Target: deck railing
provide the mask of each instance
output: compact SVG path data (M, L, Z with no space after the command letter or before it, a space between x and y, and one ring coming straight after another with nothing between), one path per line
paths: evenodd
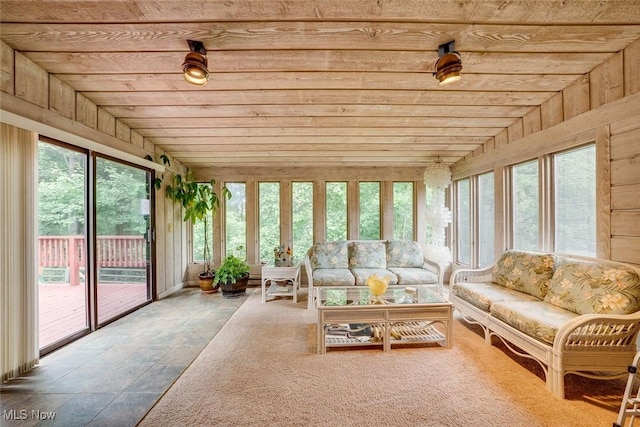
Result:
M43 268L52 267L69 269L69 283L77 286L80 282L81 267L85 266L86 253L84 236L40 236L39 241L39 266ZM146 243L143 236L102 236L97 238L96 258L98 268L108 267L125 268L146 268Z

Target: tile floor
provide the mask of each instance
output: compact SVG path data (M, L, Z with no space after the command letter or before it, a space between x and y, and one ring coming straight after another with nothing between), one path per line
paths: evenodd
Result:
M221 294L204 295L196 288L185 288L164 299L151 304L42 358L40 366L21 377L0 386L0 426L31 426L135 426L139 421L189 365L244 301L247 297L223 298ZM246 295L261 289L249 288Z

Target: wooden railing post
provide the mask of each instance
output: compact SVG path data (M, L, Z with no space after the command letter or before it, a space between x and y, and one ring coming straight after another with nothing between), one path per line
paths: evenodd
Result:
M80 261L78 249L78 236L70 236L68 242L68 256L67 263L69 267L70 271L70 285L75 286L80 285L80 279L79 281L80 273L79 271L80 267Z

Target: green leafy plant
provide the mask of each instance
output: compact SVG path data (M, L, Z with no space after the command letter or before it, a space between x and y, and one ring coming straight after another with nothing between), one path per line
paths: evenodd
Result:
M246 261L232 254L226 256L219 268L217 268L215 272L214 285L218 285L220 283L236 283L237 279L238 279L249 273L250 268Z
M162 177L156 177L153 184L155 189L158 190L161 188L162 182ZM164 165L170 166L170 161L169 157L165 154L160 155L160 157ZM151 155L147 154L144 158L147 160L151 161L155 161Z
M204 226L204 247L203 252L204 268L201 276L213 277L213 272L211 268L211 254L208 241L209 217L214 218L220 206L220 197L215 191L215 179L205 183L196 182L192 175L189 172L184 178L178 174L174 175L172 184L166 186L166 195L175 202L180 204L184 209L185 214L183 220L192 222L202 221ZM225 185L221 189L221 196L230 199L232 194Z

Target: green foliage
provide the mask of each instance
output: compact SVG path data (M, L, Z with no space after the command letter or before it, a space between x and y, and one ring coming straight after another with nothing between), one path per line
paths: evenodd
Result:
M292 247L294 258L299 259L303 258L307 251L313 244L313 182L292 182L292 239Z
M226 224L226 252L230 253L232 248L236 248L236 255L246 259L246 250L243 248L247 241L246 206L246 183L226 183L229 189L235 197L226 204L225 220ZM241 248L239 252L237 248Z
M261 182L259 185L259 224L260 261L268 261L273 259L273 247L281 245L280 238L280 184L276 182Z
M192 175L188 173L184 178L178 174L174 175L172 184L166 187L166 196L183 207L184 211L184 221L190 221L193 223L202 222L204 229L204 242L203 253L204 269L203 273L207 274L211 273L211 258L210 247L208 243L208 224L209 216L214 217L220 206L220 196L214 191L215 185L215 180L212 180L207 183L199 183L195 181ZM231 193L227 187L223 186L221 190L221 196L231 200Z
M393 209L394 231L394 238L400 240L413 240L413 220L414 216L413 209L413 182L393 182Z
M326 241L342 240L347 238L347 182L326 182Z
M242 259L232 254L226 256L219 268L215 270L214 287L220 283L236 283L237 279L249 273L249 265ZM238 248L240 251L242 248Z
M38 148L38 179L39 233L44 236L61 235L83 235L85 231L85 204L86 198L85 187L87 179L86 161L88 155L52 144L40 142ZM96 191L95 195L96 211L96 226L98 235L140 235L145 233L147 228L146 220L140 212L141 200L149 199L147 185L147 172L103 158L98 158L96 164Z
M380 239L380 235L381 231L380 226L381 219L380 204L380 182L359 182L359 189L360 217L360 231L359 238L365 240L375 240Z

